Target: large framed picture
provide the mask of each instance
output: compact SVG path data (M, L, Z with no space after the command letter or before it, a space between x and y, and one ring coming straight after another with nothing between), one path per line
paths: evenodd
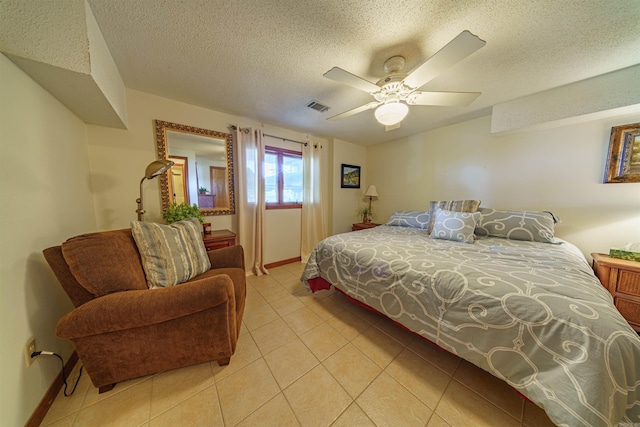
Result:
M606 168L604 181L606 183L640 182L640 123L634 123L632 124L612 127Z
M361 170L360 166L351 165L345 164L341 164L341 188L360 188L360 174Z

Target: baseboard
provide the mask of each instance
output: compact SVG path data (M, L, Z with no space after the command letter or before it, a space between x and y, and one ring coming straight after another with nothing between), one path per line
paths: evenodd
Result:
M64 383L61 371L55 379L49 388L25 425L25 427L39 427L47 413L62 387L63 387ZM76 352L74 351L65 365L64 372L70 373L79 359Z
M268 264L267 263L264 267L267 269L273 268L288 264L299 262L301 262L301 257L295 257L297 258L293 258L285 260L275 262Z

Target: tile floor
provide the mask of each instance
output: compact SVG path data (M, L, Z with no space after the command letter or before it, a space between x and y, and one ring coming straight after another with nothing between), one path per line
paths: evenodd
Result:
M117 384L111 392L99 395L85 373L72 397L58 396L43 421L42 426L150 426L426 426L431 427L462 426L513 426L544 427L553 425L540 408L522 399L506 384L472 365L414 336L381 317L351 304L339 293L325 291L312 295L298 282L304 265L297 263L272 269L269 276L249 277L243 326L236 352L228 366L220 367L215 361ZM70 377L77 376L78 365Z

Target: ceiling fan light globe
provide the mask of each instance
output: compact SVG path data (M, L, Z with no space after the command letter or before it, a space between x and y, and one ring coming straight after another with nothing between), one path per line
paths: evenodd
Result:
M397 102L387 103L380 106L375 110L375 116L378 122L386 126L394 125L400 122L405 118L407 114L409 109L407 105L403 103Z

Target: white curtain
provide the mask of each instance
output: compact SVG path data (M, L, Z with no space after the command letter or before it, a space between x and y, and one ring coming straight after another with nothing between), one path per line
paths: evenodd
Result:
M264 213L265 209L264 194L264 147L262 130L242 129L237 127L235 134L238 150L237 163L238 167L237 176L238 182L237 186L238 192L238 243L243 246L245 254L245 268L257 276L268 273L264 265L263 247L264 237Z
M301 217L301 259L303 263L306 263L312 251L316 244L326 237L326 230L323 212L323 202L322 179L323 163L322 148L320 144L315 144L308 142L302 148L303 170L303 186L304 190Z

